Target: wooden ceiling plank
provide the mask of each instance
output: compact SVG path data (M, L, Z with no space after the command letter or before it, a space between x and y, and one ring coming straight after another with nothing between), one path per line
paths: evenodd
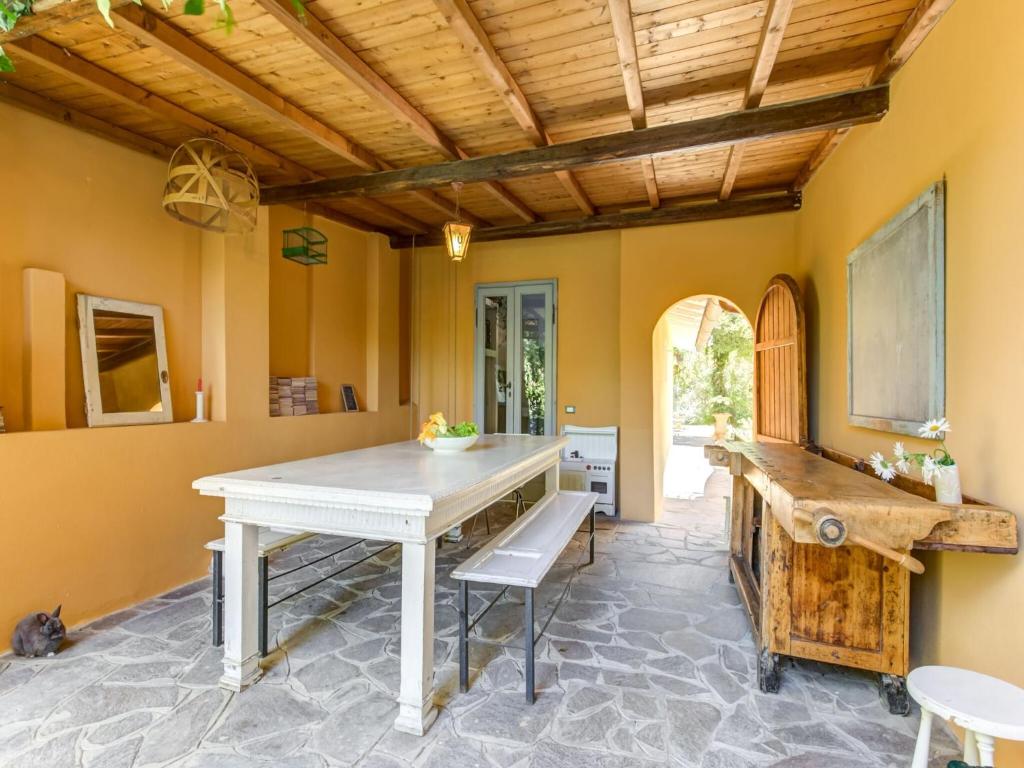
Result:
M300 19L291 0L255 0L258 4L302 42L391 114L407 125L416 136L435 149L447 159L469 157L451 138L447 136L339 38L308 7ZM495 182L485 184L488 192L526 222L535 221L537 217L523 202ZM475 216L470 220L475 224L487 224ZM451 216L454 212L448 203L447 215Z
M201 45L177 28L147 9L133 4L122 8L114 13L117 18L133 36L177 62L203 75L272 119L285 123L362 170L373 171L382 169L382 164L371 152L282 97Z
M630 117L634 130L640 130L647 127L647 118L636 43L636 36L630 0L608 0L608 6L623 84ZM652 208L659 208L660 199L653 159L649 157L640 159L648 200Z
M14 29L7 32L0 32L0 45L15 40L35 35L60 26L71 24L92 16L100 16L94 0L68 0L56 3L48 3L41 0L33 4L33 14L20 19ZM118 8L133 2L133 0L111 0L111 8Z
M161 120L183 125L203 135L208 135L219 140L256 161L283 174L307 179L316 178L317 174L298 164L227 130L210 121L38 37L28 37L10 44L9 48L17 56L23 56L88 88L97 90L122 103L145 111Z
M216 139L267 167L271 167L284 175L299 179L322 179L322 175L231 132L214 123L171 102L38 37L29 37L10 43L10 49L53 71L57 72L87 87L97 90L122 103L145 111L164 121L170 121ZM374 211L395 225L413 232L426 232L428 227L423 223L373 200Z
M116 15L140 41L156 49L173 60L209 78L225 90L242 99L275 121L285 124L363 170L382 170L390 167L371 152L282 97L199 44L175 27L145 8L132 4L116 11ZM383 204L372 202L373 211L395 225L422 230L427 226L423 223Z
M794 4L794 0L770 0L766 14L744 98L744 109L755 109L760 105L777 59ZM744 151L742 145L737 144L731 149L723 176L719 197L724 200L728 199L732 193Z
M8 82L0 82L0 100L68 126L100 137L117 144L163 160L169 159L173 151L173 147L108 122Z
M954 0L920 0L875 66L868 80L869 85L888 83L910 57L953 4ZM849 130L830 130L812 153L807 162L794 179L792 187L796 192L806 187L816 171L838 146L847 134Z
M476 243L490 241L539 237L580 233L748 216L797 210L801 205L800 193L785 193L764 197L757 197L726 201L712 201L677 207L663 207L656 210L626 211L576 219L549 220L532 224L485 228L474 231L472 240ZM443 242L440 235L432 233L425 238L416 237L416 246L437 245ZM392 248L407 248L412 246L412 239L406 236L391 239Z
M906 62L952 5L955 0L922 0L914 9L889 46L872 73L871 84L887 83Z
M466 0L434 0L436 6L464 49L495 88L516 121L534 146L545 146L552 143L551 138L538 119L521 88L496 50ZM586 215L594 215L595 208L580 183L570 171L559 171L556 176L568 194ZM258 0L262 2L279 2L282 0Z
M653 157L646 157L641 159L641 167L644 179L645 186L651 208L656 209L661 205L661 200L658 188L656 172Z
M846 127L879 120L888 112L888 86L871 88L705 118L489 156L434 165L343 177L297 185L270 187L263 190L268 199L277 202L334 197L387 194L448 185L457 181L472 183L498 178L516 178L665 154L676 154L752 140Z

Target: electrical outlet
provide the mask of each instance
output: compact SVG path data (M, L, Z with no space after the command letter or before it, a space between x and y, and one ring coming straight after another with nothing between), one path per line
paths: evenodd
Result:
M573 405L569 405L565 406L565 413L570 414L575 414L576 412L576 407Z

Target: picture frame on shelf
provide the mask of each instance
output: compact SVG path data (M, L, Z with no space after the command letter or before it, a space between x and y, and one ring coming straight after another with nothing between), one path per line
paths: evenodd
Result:
M356 412L360 411L358 400L354 386L350 384L343 384L341 387L341 400L345 412Z

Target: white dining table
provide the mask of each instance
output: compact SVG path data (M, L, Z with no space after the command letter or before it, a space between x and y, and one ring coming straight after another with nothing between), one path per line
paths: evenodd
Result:
M224 605L225 624L222 687L241 692L261 677L257 639L258 599L257 547L259 526L397 542L402 544L401 571L401 680L396 730L419 735L426 733L437 714L433 700L433 641L436 538L539 475L544 474L546 491L558 490L560 450L568 443L565 437L509 435L484 435L468 452L445 454L434 452L412 440L200 478L191 486L203 495L225 498Z

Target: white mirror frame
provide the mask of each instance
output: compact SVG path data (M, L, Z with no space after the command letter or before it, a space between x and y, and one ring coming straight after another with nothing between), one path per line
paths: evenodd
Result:
M162 306L82 294L77 294L79 332L85 389L87 422L90 427L168 423L173 421L173 417L167 359L163 313ZM152 317L153 323L160 387L162 410L158 412L149 411L104 413L102 403L94 315L95 309Z

